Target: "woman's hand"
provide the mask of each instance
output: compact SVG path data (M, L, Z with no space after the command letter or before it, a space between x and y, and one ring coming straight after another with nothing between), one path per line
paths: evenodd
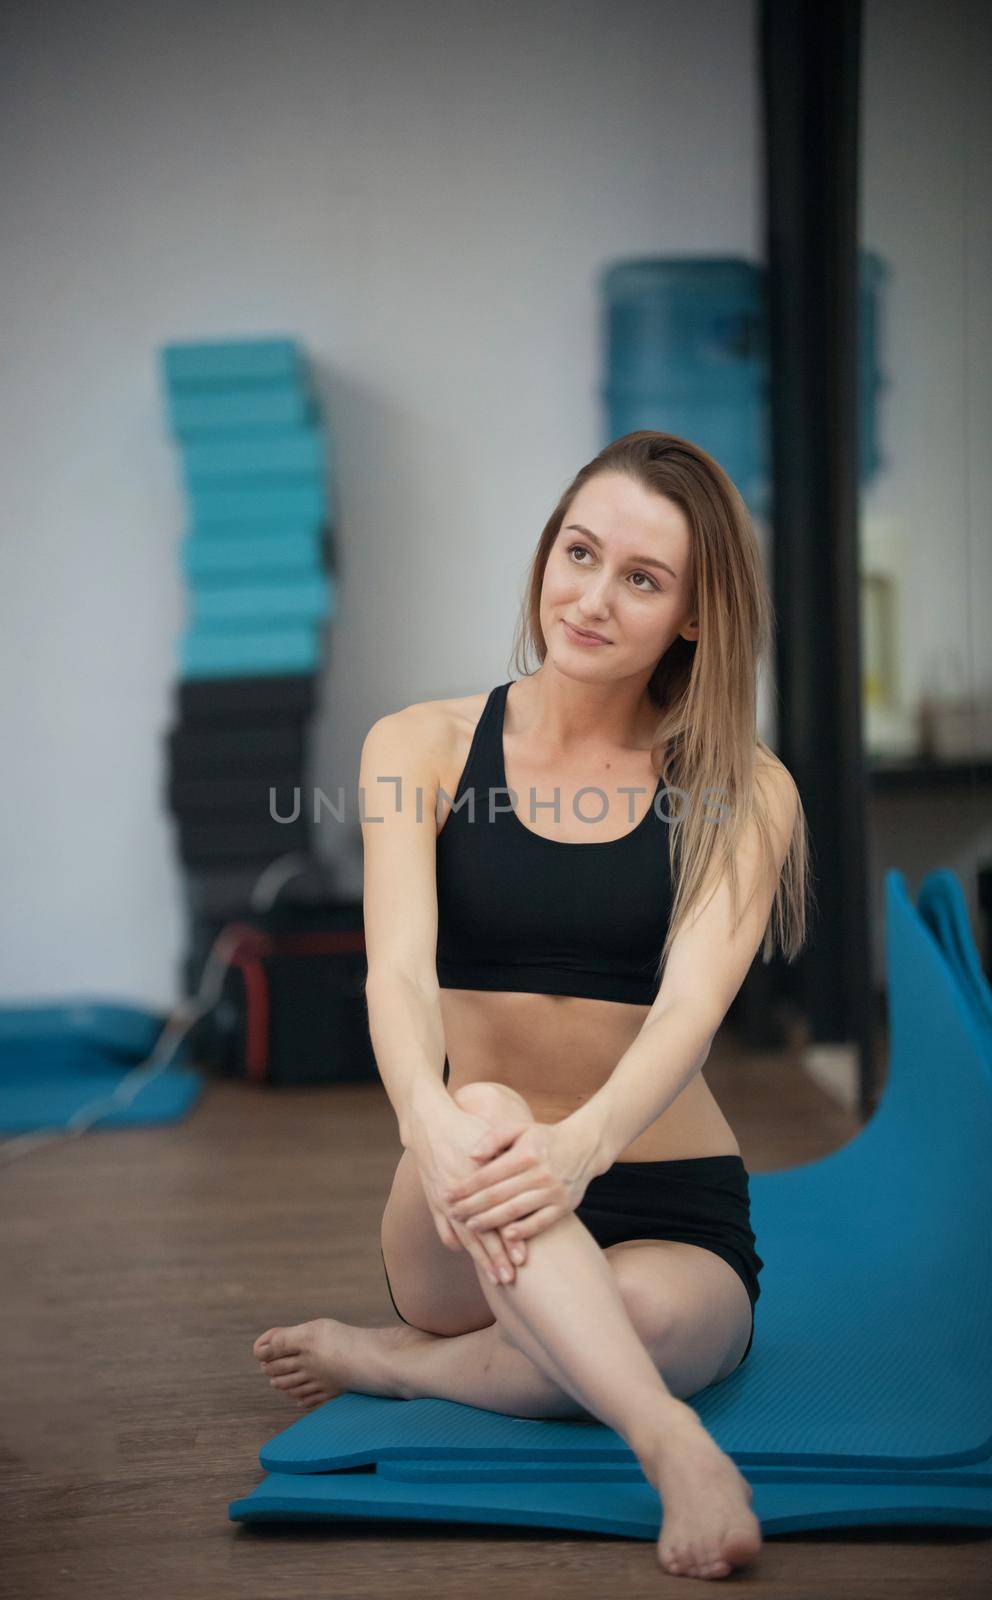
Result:
M536 1234L579 1206L593 1173L588 1144L567 1118L555 1124L528 1122L510 1144L504 1122L470 1151L483 1165L471 1176L446 1188L440 1195L454 1224L463 1223L473 1232L497 1228L508 1244Z
M491 1124L483 1117L466 1112L452 1105L442 1118L433 1116L429 1127L425 1125L409 1146L416 1160L424 1193L442 1243L451 1250L465 1248L494 1285L512 1282L515 1277L515 1265L522 1265L526 1257L526 1248L521 1240L505 1242L498 1227L490 1229L469 1229L461 1222L450 1218L442 1194L477 1172L477 1163L469 1153L485 1140L488 1149L493 1131ZM522 1122L517 1125L512 1117L500 1120L500 1132L504 1141L528 1125Z

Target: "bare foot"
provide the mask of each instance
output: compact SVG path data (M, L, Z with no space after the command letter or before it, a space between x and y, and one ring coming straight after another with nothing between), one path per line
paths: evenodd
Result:
M751 1508L753 1491L730 1457L721 1450L691 1409L686 1406L684 1416L677 1412L659 1431L654 1452L646 1455L641 1465L662 1499L663 1522L658 1542L658 1561L664 1570L674 1575L714 1579L727 1576L733 1568L755 1560L762 1546L760 1525Z
M310 1409L347 1390L405 1398L399 1380L389 1374L388 1352L411 1342L433 1337L416 1328L390 1326L379 1328L357 1327L329 1318L320 1318L294 1326L272 1328L260 1336L251 1348L271 1386L282 1391L301 1408Z

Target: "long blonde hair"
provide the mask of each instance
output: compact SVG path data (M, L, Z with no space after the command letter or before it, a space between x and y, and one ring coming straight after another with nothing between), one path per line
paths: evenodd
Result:
M761 948L762 962L770 961L777 942L788 962L795 960L807 937L807 900L812 898L809 838L804 810L797 794L796 816L783 864L779 872L758 756L778 760L757 734L757 673L772 638L773 609L750 516L738 490L717 462L699 447L674 435L644 430L615 439L573 477L546 523L530 565L528 583L514 638L514 667L526 676L529 650L542 664L548 651L540 622L540 600L546 564L573 498L593 477L606 472L623 472L649 490L666 496L682 509L690 530L689 615L698 618L698 640L675 639L655 666L647 688L660 713L652 744L652 766L668 788L689 799L668 830L674 901L658 969L660 979L672 942L719 859L713 886L728 871L736 929L743 914L736 860L738 842L753 817L757 826L766 874L777 874L776 892ZM722 809L723 820L714 827L713 804Z

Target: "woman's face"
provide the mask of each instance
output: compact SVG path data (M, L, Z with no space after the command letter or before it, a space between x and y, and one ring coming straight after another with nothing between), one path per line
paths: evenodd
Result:
M541 592L540 617L548 654L563 670L597 678L620 678L651 671L677 637L698 638L698 623L688 615L687 601L691 537L684 513L672 500L644 488L625 474L611 473L594 476L573 498L548 559ZM608 642L583 644L570 632L568 624L601 636Z

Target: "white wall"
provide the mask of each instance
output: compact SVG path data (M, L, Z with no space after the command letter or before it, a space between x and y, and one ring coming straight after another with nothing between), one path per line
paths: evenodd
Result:
M376 716L416 699L477 691L504 680L527 559L561 487L601 443L596 277L607 261L647 252L761 253L753 5L739 0L428 0L228 0L60 5L8 0L0 27L0 132L5 168L2 249L0 699L5 761L0 805L2 997L91 994L165 1005L174 997L184 930L171 824L160 800L182 598L175 559L185 511L156 381L155 352L165 340L292 332L318 363L339 468L342 587L315 772L325 790L355 787L361 738Z

